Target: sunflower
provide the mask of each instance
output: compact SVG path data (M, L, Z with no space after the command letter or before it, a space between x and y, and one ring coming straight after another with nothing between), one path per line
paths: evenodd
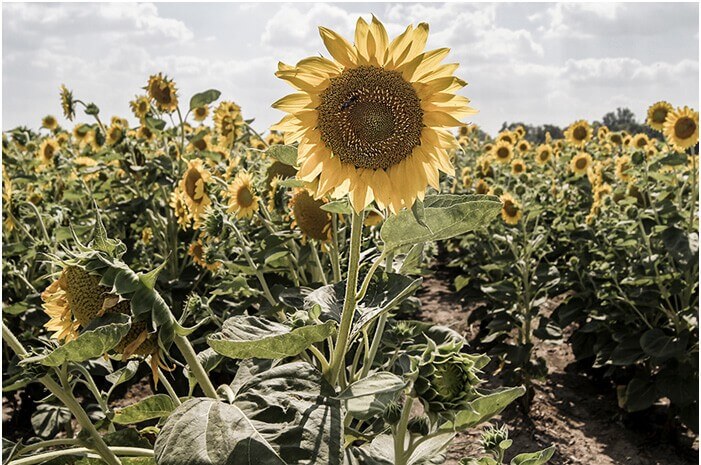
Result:
M531 145L528 141L524 139L525 140L519 140L517 144L516 143L516 147L520 152L524 153L527 152L531 149Z
M646 122L649 127L656 130L661 131L663 130L663 127L668 114L674 110L671 104L665 101L659 101L649 106L647 113L647 118Z
M276 145L280 145L284 144L284 138L282 134L276 131L270 131L269 135L266 138L266 142L269 146Z
M538 165L543 166L549 162L553 155L553 151L552 147L548 144L542 144L537 147L536 151L535 160Z
M518 158L520 159L514 159L511 163L511 171L513 175L518 175L526 172L526 165L524 161L525 160Z
M266 143L261 139L255 136L250 138L249 144L251 148L261 151L264 151L268 147ZM263 154L260 154L260 156L265 156L264 152Z
M622 146L623 144L623 137L621 133L615 132L609 133L608 140L608 141L613 144L617 146Z
M491 164L491 157L485 156L481 156L477 161L477 165L480 174L484 177L493 177L494 173Z
M589 154L584 152L580 152L571 159L570 164L570 170L574 173L576 177L580 177L585 174L586 174L592 163L592 158Z
M495 143L504 142L510 145L513 145L518 139L517 135L509 131L501 131L497 136L495 140Z
M150 99L146 96L136 96L134 100L129 102L129 104L133 113L139 120L143 120L149 113L151 109Z
M471 172L471 168L469 167L464 167L461 171L461 175L460 177L462 181L463 187L467 187L467 186L471 185L472 181Z
M627 182L631 181L633 177L630 171L632 167L631 160L629 156L621 156L616 159L616 163L615 172L618 178L623 181Z
M178 108L178 100L176 87L174 82L160 73L159 74L150 76L146 89L150 98L154 100L159 111L170 113L174 111Z
M190 142L186 148L186 152L197 152L210 151L212 146L212 137L209 133L208 129L202 129L197 131L190 140Z
M198 239L190 244L188 250L188 254L192 257L194 262L199 266L210 271L215 272L222 264L219 260L212 263L207 262L205 250L204 245L200 239Z
M514 225L518 223L522 216L522 212L520 203L515 200L509 193L503 193L500 198L502 202L501 216L506 223L510 225Z
M609 134L609 130L607 126L606 126L601 125L597 130L597 138L601 141L605 140Z
M156 136L154 132L149 128L145 125L141 125L136 131L136 136L138 139L142 139L146 141L151 141L155 140Z
M125 133L124 129L121 125L113 124L107 128L107 132L106 141L107 145L111 146L115 145L120 142L123 138Z
M56 130L58 127L58 122L56 118L54 116L50 115L46 115L42 120L42 127L52 131Z
M64 116L69 120L73 121L72 120L75 116L75 102L73 99L72 91L68 90L62 83L60 90L61 105Z
M193 111L193 117L195 121L201 122L205 120L208 116L209 114L209 106L207 105L202 105L204 106L196 107Z
M288 205L293 218L292 227L298 227L305 238L308 238L323 242L328 242L331 238L331 227L332 223L331 214L321 208L326 202L324 199L315 199L306 188L297 188L293 192Z
M54 158L57 153L59 149L59 145L56 139L50 138L45 138L41 143L39 147L38 154L41 162L45 165L49 165L53 163Z
M70 134L66 132L60 132L56 135L56 139L60 146L65 146L65 145L70 139Z
M185 200L185 196L179 188L177 188L171 193L169 206L172 208L178 223L182 229L186 229L190 227L191 221L191 216L188 210L187 204Z
M643 133L639 133L634 136L633 137L631 141L631 146L635 149L643 149L650 143L649 139L647 135Z
M116 116L112 116L111 121L111 125L122 127L124 129L128 129L129 125L127 119Z
M228 147L239 138L243 133L245 123L242 116L240 107L232 101L222 101L215 110L214 115L214 121L216 130L225 139L225 143Z
M588 122L583 120L579 120L570 125L565 132L565 135L568 142L576 147L582 148L592 137L592 130Z
M513 131L519 139L522 139L526 134L526 130L522 125L518 125Z
M458 134L459 138L461 137L465 138L470 135L471 130L471 126L465 125L461 126L460 126L458 130Z
M488 183L484 180L483 179L479 179L475 187L475 193L481 195L486 194L490 191L490 187Z
M374 16L370 25L361 18L357 21L354 45L327 28L320 28L321 36L333 59L313 57L302 60L295 66L280 64L276 75L300 91L278 100L273 107L290 113L272 128L285 132L285 143L299 142L298 161L300 168L298 177L306 182L318 181L315 194L317 199L329 192L335 199L349 194L352 207L359 213L375 199L380 208L388 208L394 212L413 205L417 198L423 199L427 185L439 189L439 170L451 175L455 172L448 155L448 149L459 149L457 141L448 128L464 125L457 119L476 113L468 105L468 99L454 93L467 84L452 74L459 64L440 64L450 50L446 48L423 52L428 35L428 25L422 22L415 30L411 25L391 42L383 25Z
M668 143L674 147L677 151L683 151L698 144L699 134L699 113L686 106L669 112L663 126L663 132Z
M381 213L373 209L369 210L364 220L364 225L367 227L373 227L382 224L385 218Z
M594 196L594 202L601 203L605 197L609 196L612 192L612 188L609 184L605 183L600 183L602 184L597 185L594 191L593 198Z
M509 162L513 156L513 146L507 142L502 140L495 144L492 150L492 156L496 161L500 163L505 164Z
M183 193L184 199L194 223L194 227L198 228L205 210L211 203L210 197L207 192L207 184L211 177L210 173L203 165L202 160L196 159L188 162L187 169L182 178L179 184L180 191Z
M106 313L119 313L131 315L130 302L110 293L110 289L100 284L101 276L91 274L79 266L65 266L58 279L49 285L42 294L44 312L51 318L43 327L53 333L51 337L60 341L70 341L78 336L80 327L86 327L96 318ZM112 350L121 354L124 359L134 355L151 356L151 363L154 379L158 379L158 368L162 367L160 350L157 341L157 336L148 333L146 321L132 321L129 331Z
M486 153L490 153L493 148L494 144L490 143L488 143L483 146L483 152Z
M255 195L255 191L253 186L252 177L246 171L240 171L236 176L233 181L228 187L227 195L229 199L227 212L236 214L237 218L251 218L258 208L260 198Z

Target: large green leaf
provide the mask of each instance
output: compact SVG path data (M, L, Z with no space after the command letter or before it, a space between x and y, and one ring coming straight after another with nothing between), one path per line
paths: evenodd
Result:
M440 428L447 429L461 430L475 426L491 418L502 411L507 405L525 393L525 388L519 387L502 388L489 393L469 403L467 408L457 413L453 421Z
M346 408L349 414L356 418L364 420L380 414L385 411L387 406L405 386L405 382L397 376L388 372L378 372L370 375L353 383L340 393L339 398L345 402Z
M326 381L318 370L306 362L293 362L264 371L254 376L238 390L235 403L254 423L256 427L269 441L287 463L294 464L301 463L313 465L338 465L342 464L343 440L343 425L340 400L335 397L335 391Z
M45 354L27 358L21 361L20 364L37 363L46 366L59 366L66 362L81 362L102 356L119 343L129 330L130 326L130 318L126 315L115 313L108 313L90 322L89 326L82 330L77 338L66 343Z
M664 331L658 328L647 330L640 339L640 345L645 353L649 355L663 360L679 356L684 353L687 343L687 333L680 337L672 337L665 334Z
M297 328L255 316L235 316L225 321L222 330L209 336L206 341L217 353L235 359L257 358L272 359L279 359L299 354L312 344L322 341L334 333L336 324L330 321L319 325L310 325Z
M644 410L654 404L658 397L658 392L654 382L649 379L634 378L630 381L625 390L623 401L623 404L627 411L632 412Z
M501 208L502 204L496 197L481 195L444 195L427 196L424 201L423 220L426 226L421 225L411 211L405 210L386 219L381 229L381 237L387 250L410 244L448 239L478 228L487 224L496 217Z
M236 465L240 464L287 465L270 444L261 434L250 420L238 406L207 398L193 398L180 405L167 419L155 443L155 457L158 465Z
M114 423L121 424L132 424L156 418L160 418L169 415L175 407L173 400L167 394L157 394L145 398L131 405L115 410Z

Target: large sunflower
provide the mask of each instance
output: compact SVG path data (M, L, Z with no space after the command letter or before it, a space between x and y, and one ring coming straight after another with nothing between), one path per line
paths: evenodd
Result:
M646 122L648 126L655 130L662 131L667 116L673 109L672 105L665 101L659 101L650 106L648 109Z
M677 150L682 151L694 146L698 143L699 135L699 113L685 106L669 112L666 118L663 128L663 132L668 142Z
M289 113L273 128L285 132L285 143L299 142L298 161L300 168L298 177L309 182L318 181L315 194L317 198L329 193L336 198L349 194L354 209L359 212L375 200L379 206L395 212L405 207L411 207L417 198L422 199L428 185L439 189L439 170L454 175L447 150L458 148L457 140L447 128L463 126L458 119L474 113L467 98L454 94L467 83L452 75L459 64L440 64L450 50L445 48L424 52L429 26L423 22L414 29L411 25L391 42L383 25L374 16L370 24L361 18L357 21L354 45L333 31L320 27L321 37L334 60L314 56L303 60L295 66L280 64L276 75L300 91L274 102L273 107Z

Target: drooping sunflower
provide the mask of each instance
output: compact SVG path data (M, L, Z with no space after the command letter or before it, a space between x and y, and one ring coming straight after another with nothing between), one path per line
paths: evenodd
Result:
M571 159L570 164L570 169L576 177L580 177L586 174L590 167L592 163L592 158L590 154L584 152L580 152Z
M56 130L58 127L58 122L56 118L52 115L46 115L42 120L42 127L52 131Z
M647 135L643 133L639 133L639 134L634 135L631 141L631 147L635 149L643 149L648 145L650 141Z
M673 109L672 105L665 101L659 101L649 106L647 113L647 118L646 122L648 126L655 130L662 131L667 116Z
M505 164L511 160L513 156L513 146L507 142L502 140L495 144L492 150L492 156L494 160L500 163Z
M507 224L512 225L518 224L523 214L520 203L515 200L509 193L503 193L500 198L502 202L502 206L501 213L502 218Z
M548 144L542 144L537 147L536 152L535 160L538 165L542 166L548 163L551 159L553 155L553 151L552 147Z
M208 129L201 129L194 134L190 140L190 142L186 148L186 152L198 152L207 151L211 150L212 144L212 137L209 133Z
M209 106L207 105L202 105L204 106L196 107L193 111L193 119L196 121L201 122L205 120L208 116L209 114Z
M349 193L352 207L359 212L375 200L380 208L386 207L395 212L405 207L411 207L417 198L423 199L427 185L439 189L439 170L451 175L455 172L448 155L448 150L458 148L457 140L447 128L464 125L458 119L474 113L467 98L454 94L466 83L453 75L459 64L440 64L450 50L446 48L423 52L428 35L428 24L422 23L415 28L410 26L391 42L382 23L374 17L369 25L362 17L357 21L354 45L333 31L320 27L321 37L334 60L314 56L303 60L295 66L280 64L276 75L300 91L274 102L273 107L289 113L273 128L285 132L285 143L299 142L298 159L300 179L309 182L317 181L315 197L319 198L328 193L337 199Z
M68 89L62 83L60 90L61 105L64 116L70 121L72 121L75 115L75 102L73 98L72 92Z
M511 163L511 171L513 175L518 175L526 172L526 165L523 159L517 158L519 159L514 159Z
M141 125L136 131L136 137L150 142L156 139L156 136L154 132L149 128L145 125Z
M154 100L159 111L170 113L176 110L178 106L177 90L173 81L160 73L156 75L150 75L146 89L149 97Z
M148 114L151 109L150 99L146 96L136 96L135 99L129 102L130 107L133 113L139 120L143 120Z
M621 156L616 159L616 163L615 170L616 176L623 181L627 182L631 181L633 177L630 171L632 167L631 160L629 156Z
M576 147L582 148L592 138L592 129L588 122L584 120L578 120L570 125L565 132L565 135L568 142Z
M40 160L42 164L47 165L53 164L54 157L57 153L59 149L59 145L57 141L53 138L45 138L41 143L39 147L38 153Z
M48 286L42 294L43 307L50 320L43 326L53 333L51 338L67 342L76 338L81 327L86 327L96 318L106 313L114 313L131 314L130 302L110 293L110 289L100 284L101 276L92 274L79 266L71 265L64 267L58 279ZM135 355L150 356L154 377L157 381L159 367L166 368L161 362L161 354L156 335L148 333L147 321L132 321L129 331L112 350L121 354L124 359Z
M123 138L125 133L124 126L113 124L107 128L106 142L108 146L112 146L118 144Z
M328 242L331 238L331 231L332 221L331 214L321 208L326 202L324 199L315 199L306 188L295 188L288 205L293 218L292 227L298 227L305 237L322 242Z
M180 190L183 194L184 199L194 223L195 228L199 227L200 222L206 208L212 203L207 191L207 184L212 176L204 166L201 159L195 159L188 162L187 168L179 184Z
M260 199L255 193L253 182L251 175L245 171L240 171L236 176L233 181L228 187L227 195L228 199L228 207L227 212L236 214L237 218L251 218L258 209Z
M699 113L686 106L669 112L663 126L663 132L668 143L673 146L676 150L683 151L696 145L699 139Z

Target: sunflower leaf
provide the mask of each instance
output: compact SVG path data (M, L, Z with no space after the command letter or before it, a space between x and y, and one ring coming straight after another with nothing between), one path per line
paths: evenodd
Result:
M297 162L297 148L293 146L285 145L272 145L267 149L266 154L271 157L279 161L284 164L292 166L296 166Z
M217 100L220 96L221 92L215 89L209 89L209 90L193 95L190 101L190 110L207 105Z

